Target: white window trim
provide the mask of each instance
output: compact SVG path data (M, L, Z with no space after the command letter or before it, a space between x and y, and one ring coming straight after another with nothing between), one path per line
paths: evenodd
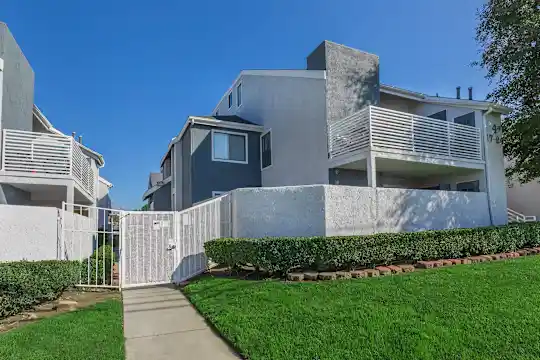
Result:
M228 106L229 111L234 106L234 102L233 91L231 90L228 94L227 98ZM230 100L229 102L229 98L230 96Z
M212 191L212 197L215 197L223 195L227 193L227 191Z
M248 134L246 133L235 132L223 130L219 130L213 129L211 131L211 153L212 161L223 162L242 164L248 164ZM214 133L220 133L234 135L239 135L244 137L245 139L245 161L231 160L223 159L219 159L214 157Z
M264 170L271 168L273 165L273 137L274 136L270 135L270 161L270 165L266 167L263 168L262 153L262 137L268 133L271 133L272 129L270 128L261 134L259 144L260 142L260 163L261 171Z
M242 107L243 101L242 96L239 97L238 94L238 89L241 88L242 88L242 92L243 90L242 82L240 82L235 86L236 98L236 103L237 109L238 109ZM240 99L240 103L239 105L239 101Z

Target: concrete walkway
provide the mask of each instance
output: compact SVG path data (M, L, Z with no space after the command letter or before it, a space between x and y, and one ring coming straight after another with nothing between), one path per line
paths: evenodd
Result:
M166 360L170 359L203 360L220 360L239 359L222 339L213 332L202 318L180 291L171 287L153 287L149 288L128 290L123 291L124 317L124 329L126 356L126 360Z

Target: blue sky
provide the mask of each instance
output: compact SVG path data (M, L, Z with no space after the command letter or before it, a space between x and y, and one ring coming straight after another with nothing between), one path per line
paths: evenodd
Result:
M381 82L427 93L454 97L456 85L474 87L475 99L484 98L489 88L482 71L468 65L478 57L474 36L477 9L483 2L479 0L380 0L376 1L346 0L187 1L55 1L3 0L0 10L0 21L6 22L36 73L35 102L55 126L66 133L76 132L83 135L84 143L102 153L107 163L100 173L115 185L112 194L114 203L128 208L142 205L141 195L146 188L148 172L159 170L159 163L170 139L179 132L188 115L209 114L242 69L305 69L305 57L324 39L380 55Z

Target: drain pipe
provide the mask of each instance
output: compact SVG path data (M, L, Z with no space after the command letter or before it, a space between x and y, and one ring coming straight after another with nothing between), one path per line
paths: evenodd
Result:
M483 114L484 132L483 141L484 139L484 156L485 166L484 173L486 186L487 192L486 190L488 205L488 209L490 221L490 225L494 225L492 209L491 202L491 195L490 178L488 175L489 153L488 149L487 132L487 127L488 123L487 118L488 115L493 112L493 108L490 106L487 111Z

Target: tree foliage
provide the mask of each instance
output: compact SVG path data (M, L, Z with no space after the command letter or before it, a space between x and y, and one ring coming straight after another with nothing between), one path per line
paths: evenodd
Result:
M496 85L494 90L489 94L488 98L511 108L512 112L503 122L503 150L511 165L507 170L508 176L523 183L540 178L540 0L488 0L478 12L479 23L476 29L476 39L482 50L481 60L476 63L487 71L486 77Z

